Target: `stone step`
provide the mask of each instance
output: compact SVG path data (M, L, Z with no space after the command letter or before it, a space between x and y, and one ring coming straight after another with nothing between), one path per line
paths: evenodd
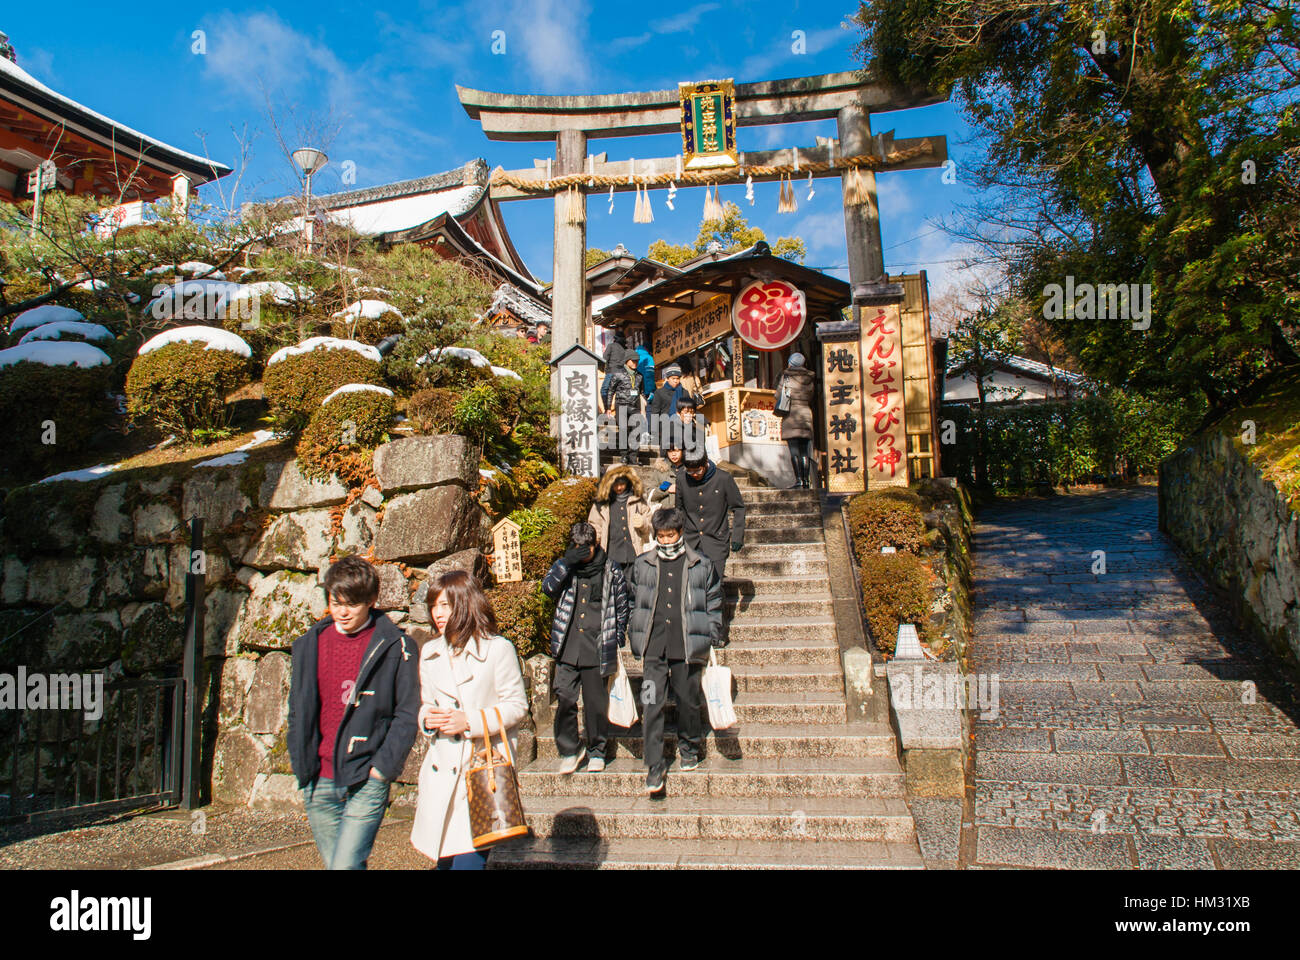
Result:
M905 800L897 797L792 797L788 798L680 796L675 793L676 782L700 772L680 773L670 768L665 797L581 797L530 797L524 802L527 820L537 838L618 838L660 840L752 839L773 841L799 839L814 841L877 841L910 842L916 838L913 822Z
M732 644L718 651L717 659L720 664L736 669L743 665L754 665L769 664L777 666L824 665L840 668L840 656L837 643L833 639L800 642L793 638L786 640L779 636L768 640L739 640L736 633L744 627L732 627Z
M815 525L786 527L781 525L771 526L756 526L747 522L745 534L745 550L751 545L763 545L778 544L788 546L821 545L824 549L824 532L820 523Z
M488 869L577 869L600 870L663 869L721 870L760 869L798 870L817 869L872 870L925 868L915 842L845 841L820 842L804 839L777 841L733 840L677 840L672 843L614 838L588 839L528 839L509 842L493 849Z
M765 499L752 502L746 502L746 510L747 522L750 517L767 516L793 516L815 518L820 522L821 512L820 505L815 502L792 502L774 499Z
M792 599L830 599L829 581L826 574L809 573L802 576L789 575L779 576L726 576L723 585L727 598L777 596Z
M798 579L811 578L826 581L829 575L828 566L823 547L815 551L786 546L785 557L759 560L730 558L726 566L726 574L728 578L743 579L780 577Z
M779 691L819 691L843 693L844 685L842 670L838 662L833 664L810 664L798 665L786 663L746 664L730 664L737 694L774 692Z
M887 797L904 797L904 776L895 757L872 756L807 760L802 758L730 760L716 756L704 761L698 769L674 778L673 791L676 796L743 797ZM585 764L573 775L559 775L559 757L536 761L518 774L526 805L531 797L569 797L576 802L593 797L642 796L647 768L641 758L621 757L599 773L589 773Z
M896 756L895 738L891 727L885 723L860 722L831 725L806 723L797 724L743 723L730 730L719 732L705 729L704 750L706 758L720 756L732 759L749 758L793 758L808 759L830 757ZM645 755L639 722L627 730L614 727L606 755L607 762L628 756L640 758ZM536 740L538 761L558 756L553 735L549 729L539 732ZM676 726L669 720L665 726L665 755L676 755Z
M776 724L829 724L846 722L847 714L842 682L832 689L820 688L787 688L771 687L761 690L738 689L741 682L733 671L733 707L738 724L753 723ZM675 723L678 706L671 692L665 702L665 715L667 723ZM640 702L642 677L640 672L629 669L628 675L636 700ZM702 705L701 715L704 728L708 726L707 711ZM631 728L619 728L640 734L639 722ZM585 728L585 723L580 723L580 728Z
M818 492L813 490L750 487L742 491L742 496L746 503L775 502L789 503L820 508L820 500Z
M822 526L820 514L792 514L788 513L752 515L746 514L746 531L753 530L776 529L798 531L800 535L790 538L794 540L805 539L805 531L809 531L815 528L820 531Z
M729 635L732 644L719 653L725 654L751 647L764 646L775 643L776 647L791 646L825 646L837 648L834 620L830 616L784 617L765 618L755 615L729 625Z
M823 587L820 596L798 597L787 594L759 594L739 597L730 594L724 598L724 613L733 624L747 622L754 618L769 620L783 618L829 617L833 611L833 604L828 591ZM791 587L787 582L787 591Z
M795 551L807 561L826 561L826 546L824 540L786 543L764 543L750 542L747 530L746 542L740 551L731 553L729 560L729 569L731 563L746 561L760 561L783 560L795 555Z

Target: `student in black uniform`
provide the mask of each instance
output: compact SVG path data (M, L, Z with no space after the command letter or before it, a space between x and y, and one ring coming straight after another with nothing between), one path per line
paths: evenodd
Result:
M722 646L722 576L709 560L689 547L682 536L685 518L677 508L662 508L652 518L657 547L640 555L629 571L632 608L628 637L633 655L644 662L642 697L644 756L648 771L645 788L652 795L664 791L668 763L664 756L664 708L668 683L672 684L677 705L678 748L682 772L697 769L703 748L700 683L702 670L707 663L711 646Z
M559 772L567 776L577 770L585 757L589 756L588 771L594 773L604 770L608 720L608 696L605 679L617 673L619 647L623 646L630 612L628 586L618 565L611 563L598 543L594 526L580 521L571 528L570 549L554 563L542 583L542 590L557 602L551 637L551 655L557 660L554 683L558 704L554 720L554 734L561 761ZM579 739L576 708L581 690L586 722L586 748Z
M739 551L744 545L745 505L735 480L726 472L720 469L700 451L694 458L688 449L683 468L677 472L674 504L686 514L685 536L689 545L709 558L717 568L720 576L725 576L725 565L730 552Z

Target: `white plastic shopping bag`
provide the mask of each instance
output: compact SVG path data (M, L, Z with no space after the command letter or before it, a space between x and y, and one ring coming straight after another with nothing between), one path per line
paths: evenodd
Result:
M707 703L708 715L711 727L715 730L723 730L731 728L737 722L731 695L731 670L727 667L717 665L715 652L711 647L709 665L704 669L702 677L702 687Z
M617 674L613 678L609 692L608 719L611 724L626 728L633 726L639 719L630 682L620 657Z

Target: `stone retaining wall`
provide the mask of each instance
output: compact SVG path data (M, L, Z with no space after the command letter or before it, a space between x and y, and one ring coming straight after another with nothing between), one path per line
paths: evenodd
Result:
M398 439L374 453L375 485L351 492L336 481L308 481L293 460L196 469L180 465L168 473L156 469L84 483L40 484L14 490L5 500L0 596L0 638L24 631L0 646L0 669L106 671L110 677L175 674L180 663L189 554L187 520L196 515L205 519L205 662L210 678L204 756L212 756L214 799L259 807L298 802L285 745L291 645L327 608L320 580L332 557L358 552L373 558L382 579L379 605L419 641L428 637L427 583L450 568L482 571L480 547L490 542L490 522L477 501L479 451L462 437L447 435ZM419 736L401 781L413 784L423 745Z
M1210 580L1227 591L1240 619L1250 630L1292 662L1300 665L1300 520L1275 485L1267 481L1237 445L1236 440L1216 430L1208 430L1161 464L1159 482L1159 525L1183 550Z

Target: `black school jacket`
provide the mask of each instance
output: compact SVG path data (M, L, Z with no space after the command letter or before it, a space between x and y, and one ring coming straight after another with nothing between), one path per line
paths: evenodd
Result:
M683 467L678 469L676 476L675 505L686 513L685 533L697 533L714 541L743 542L745 525L745 504L734 478L711 462L708 471L700 481L691 480ZM730 513L731 519L730 526L727 519Z
M375 629L364 655L353 694L342 719L334 747L335 786L341 788L364 782L373 766L390 783L401 774L416 734L420 695L418 664L419 646L383 614L375 613ZM300 786L305 786L319 774L320 716L317 676L319 632L334 621L329 616L314 625L293 644L287 744L292 767Z

